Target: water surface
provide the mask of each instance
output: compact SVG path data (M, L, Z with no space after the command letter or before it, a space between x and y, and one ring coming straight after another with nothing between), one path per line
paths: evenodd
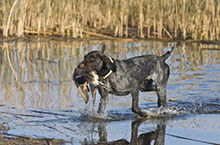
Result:
M220 143L220 116L220 44L210 45L198 43L180 43L167 61L171 69L171 73L167 88L167 94L169 109L157 108L157 97L155 92L145 93L140 93L140 107L149 113L149 118L139 119L131 110L131 99L130 95L122 97L109 95L109 101L106 110L106 115L102 118L96 119L97 115L93 110L97 110L100 95L97 95L96 103L94 109L91 101L85 105L76 88L72 80L72 73L77 64L82 60L84 55L92 50L101 50L102 46L101 43L105 43L107 47L105 54L116 59L125 59L140 55L149 54L162 55L171 48L172 42L143 41L133 42L92 40L90 41L58 41L37 39L28 41L21 40L17 40L9 42L1 42L0 48L0 126L5 126L0 131L1 133L10 137L21 136L26 136L37 139L46 138L60 139L66 141L66 144L84 144L112 143L116 141L125 144L137 142L147 144L152 144L156 143L161 144L215 144Z

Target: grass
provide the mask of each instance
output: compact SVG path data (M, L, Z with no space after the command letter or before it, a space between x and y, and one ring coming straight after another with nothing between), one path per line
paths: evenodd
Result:
M186 39L204 41L220 41L220 0L160 0L162 1L154 0L105 0L101 1L93 0L42 0L2 0L0 3L0 29L2 32L4 37L15 36L22 37L26 35L51 35L66 36L76 38L81 38L97 36L107 38L113 38L117 37L124 38L147 38L172 39L188 40Z

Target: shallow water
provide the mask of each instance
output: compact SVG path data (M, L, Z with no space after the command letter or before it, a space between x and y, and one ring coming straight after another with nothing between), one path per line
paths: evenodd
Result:
M84 55L92 50L100 50L103 42L107 45L105 54L117 59L124 59L139 55L150 54L161 55L170 49L172 42L143 41L137 42L107 41L94 40L88 41L67 41L63 42L59 41L37 39L28 41L18 40L10 42L0 42L0 127L4 126L0 131L1 133L10 137L19 136L26 136L34 138L53 138L68 141L68 144L98 144L117 141L123 144L141 142L152 144L156 143L161 144L199 144L220 144L220 54L220 44L210 45L198 43L180 43L167 61L171 69L171 73L167 88L167 93L169 109L157 108L156 102L157 98L155 92L145 93L140 93L140 107L148 113L150 117L144 118L138 118L131 110L131 99L130 95L122 97L111 95L110 94L105 116L100 117L93 111L97 109L100 96L97 96L94 108L91 101L85 105L76 88L72 80L72 73L77 64L82 60Z

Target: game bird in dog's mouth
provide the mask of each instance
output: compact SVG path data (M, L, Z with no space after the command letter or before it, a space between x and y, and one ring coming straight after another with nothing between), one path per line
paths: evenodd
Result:
M141 110L138 104L139 102L139 91L145 92L152 91L156 91L158 98L158 107L162 106L167 107L166 91L166 87L170 72L169 66L166 64L165 60L170 56L174 49L174 46L172 46L170 51L161 56L151 55L147 55L139 56L124 60L117 60L111 57L106 56L103 51L95 51L89 52L74 70L73 79L79 91L82 96L86 104L89 99L88 93L91 89L93 101L94 103L96 90L97 88L101 96L99 104L98 113L101 115L104 111L106 107L108 94L112 94L120 96L131 94L132 98L132 111L142 116L148 116L145 112Z

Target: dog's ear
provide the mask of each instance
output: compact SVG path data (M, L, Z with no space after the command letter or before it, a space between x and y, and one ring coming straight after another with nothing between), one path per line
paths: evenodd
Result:
M104 54L99 54L100 57L103 62L105 63L106 67L114 72L116 72L117 68L115 62L115 60L113 58L105 56Z

